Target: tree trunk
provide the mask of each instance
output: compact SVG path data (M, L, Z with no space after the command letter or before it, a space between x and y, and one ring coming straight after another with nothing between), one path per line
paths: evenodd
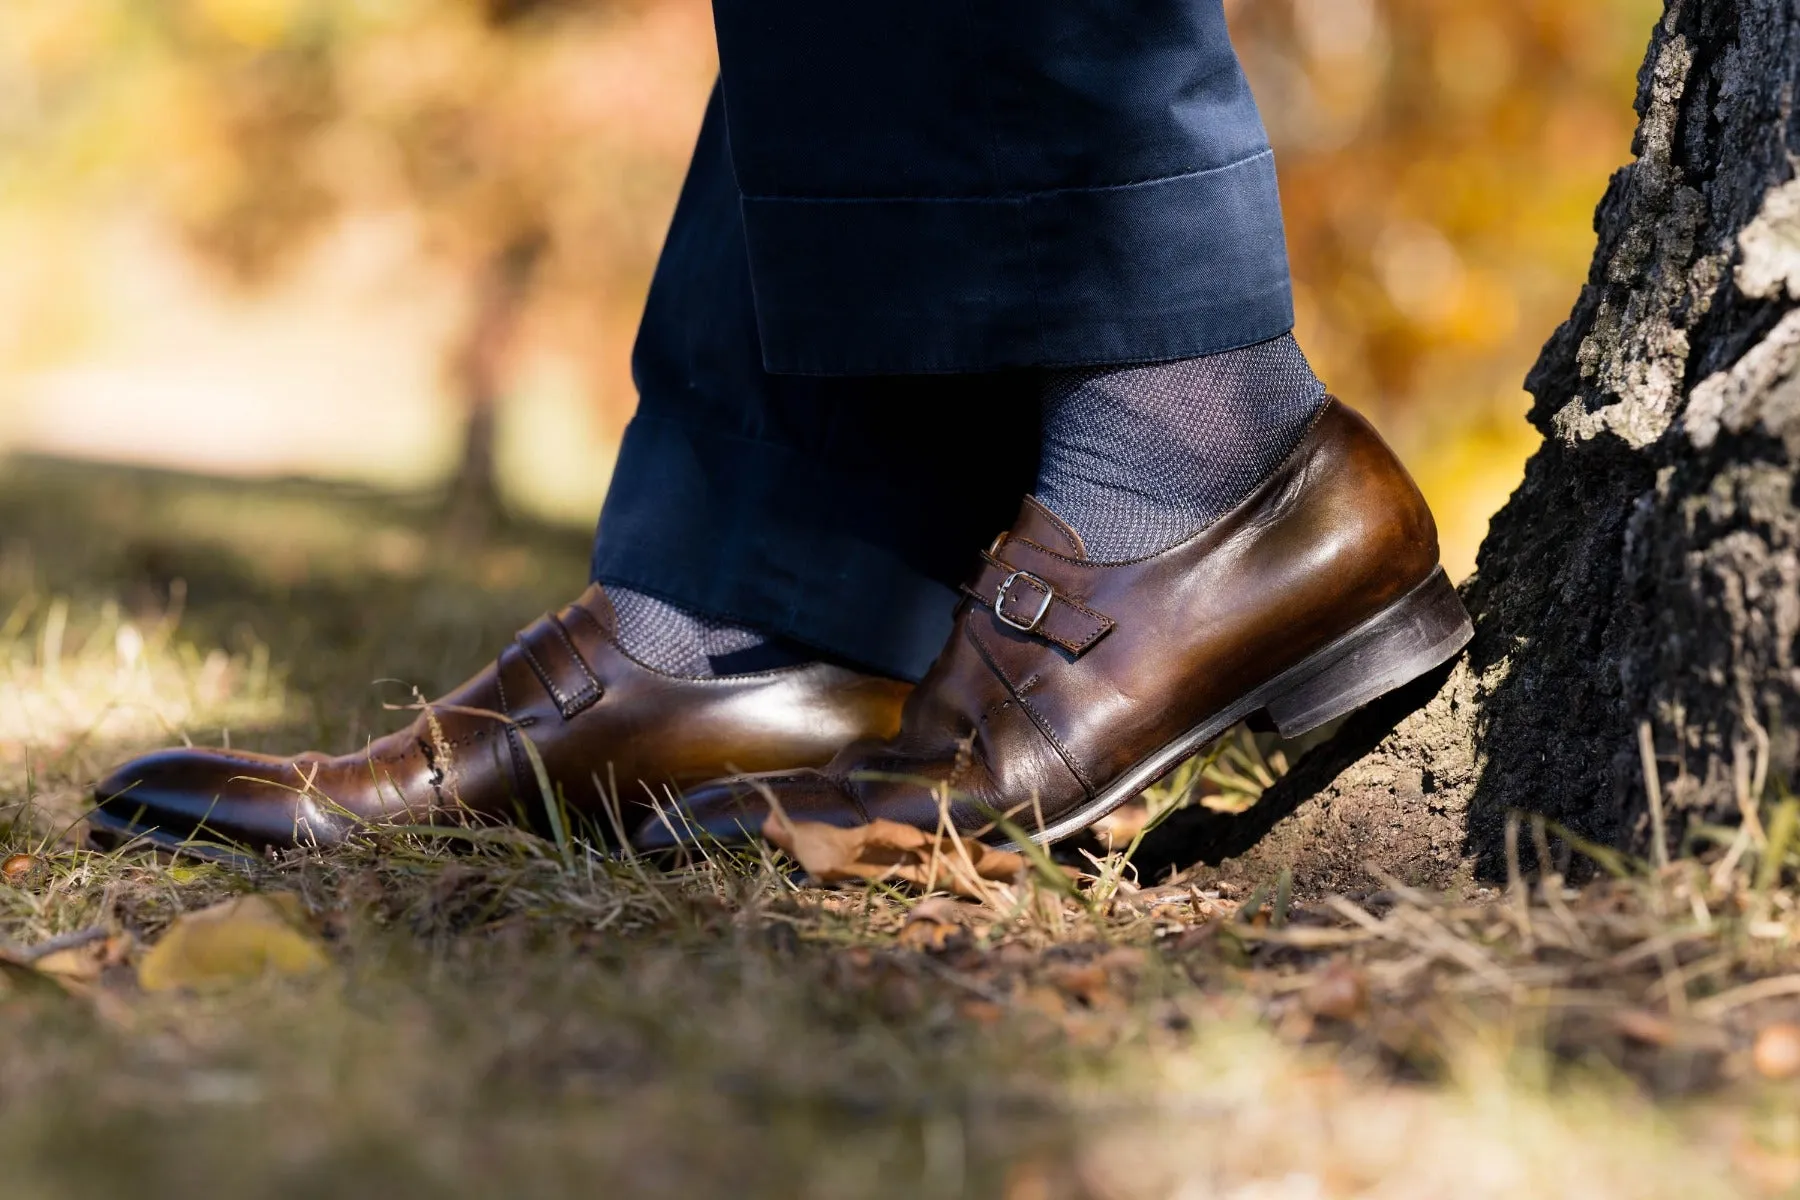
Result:
M475 542L488 535L503 517L495 454L497 411L520 320L544 246L544 238L534 232L519 235L491 257L478 275L473 313L453 360L453 373L464 415L462 452L449 486L446 504L446 522L452 541Z
M1265 877L1290 864L1309 891L1367 886L1369 861L1412 883L1441 886L1504 875L1507 813L1540 814L1582 838L1652 856L1655 828L1647 779L1655 778L1670 854L1693 822L1733 822L1768 782L1792 776L1800 711L1794 640L1800 629L1800 199L1796 83L1800 78L1800 3L1795 0L1669 0L1640 76L1635 163L1616 174L1597 212L1598 250L1571 319L1552 337L1526 383L1535 399L1529 418L1546 439L1518 490L1493 522L1464 595L1477 629L1461 661L1356 716L1242 818L1190 811L1165 835L1187 860L1238 857L1234 871Z

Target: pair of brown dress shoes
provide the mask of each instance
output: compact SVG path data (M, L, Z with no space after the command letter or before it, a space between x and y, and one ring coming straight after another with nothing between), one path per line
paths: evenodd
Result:
M539 823L548 815L538 765L565 806L648 852L702 836L735 842L760 830L772 795L790 817L848 826L880 817L935 828L945 804L958 828L988 830L998 812L1042 842L1072 835L1157 780L1234 723L1264 713L1284 735L1308 731L1442 664L1472 636L1468 617L1439 565L1436 527L1421 495L1395 456L1361 417L1333 400L1289 459L1230 514L1166 552L1124 563L1090 562L1076 532L1029 498L1014 528L993 542L968 585L947 646L917 688L823 663L713 679L677 678L632 659L618 644L611 605L600 586L522 631L491 666L420 714L410 726L349 755L281 758L219 750L167 749L123 765L98 786L91 824L101 835L174 845L200 841L258 848L337 844L362 825L479 819Z

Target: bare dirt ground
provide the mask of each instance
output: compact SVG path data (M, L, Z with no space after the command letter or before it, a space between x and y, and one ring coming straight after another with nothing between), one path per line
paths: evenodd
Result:
M1756 829L1706 831L1671 865L1639 864L1600 853L1603 883L1515 878L1438 897L1377 877L1332 898L1294 894L1287 875L1139 877L1121 854L1087 859L1081 881L1036 868L974 902L872 885L811 888L776 851L712 857L675 869L593 856L579 839L384 833L345 851L232 866L85 849L78 820L92 779L122 755L183 739L273 750L352 747L406 717L386 708L439 692L479 667L516 627L580 589L585 538L521 525L476 546L447 546L429 503L304 484L256 485L26 460L0 467L0 1177L7 1197L130 1195L717 1195L788 1197L1253 1198L1786 1195L1800 1188L1800 968L1791 871L1800 859L1800 805L1773 779ZM1245 750L1212 764L1210 805L1249 802L1270 763ZM1513 831L1526 844L1546 832L1523 817Z

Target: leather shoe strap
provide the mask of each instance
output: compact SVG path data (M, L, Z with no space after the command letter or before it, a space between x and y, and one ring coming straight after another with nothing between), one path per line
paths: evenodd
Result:
M600 699L604 689L590 666L582 657L565 627L556 615L546 615L515 636L515 641L526 662L557 706L564 719L571 719Z
M1114 627L1115 621L1084 606L1058 591L1052 581L1019 569L984 552L982 567L974 580L964 586L964 592L978 604L991 610L1002 623L1016 630L1044 639L1079 657Z

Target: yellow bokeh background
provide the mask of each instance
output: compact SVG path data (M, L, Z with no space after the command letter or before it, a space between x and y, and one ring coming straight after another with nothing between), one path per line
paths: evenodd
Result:
M8 0L0 28L0 400L0 450L121 459L233 474L318 474L411 489L438 487L459 461L468 411L482 392L495 402L499 488L508 505L563 521L591 521L633 402L627 359L636 319L716 65L706 0ZM1591 215L1610 174L1629 159L1635 73L1660 4L1637 0L1227 0L1235 36L1278 153L1303 346L1333 390L1371 413L1416 471L1439 515L1452 572L1467 573L1488 518L1509 493L1534 442L1520 385L1539 348L1571 307L1592 251Z

